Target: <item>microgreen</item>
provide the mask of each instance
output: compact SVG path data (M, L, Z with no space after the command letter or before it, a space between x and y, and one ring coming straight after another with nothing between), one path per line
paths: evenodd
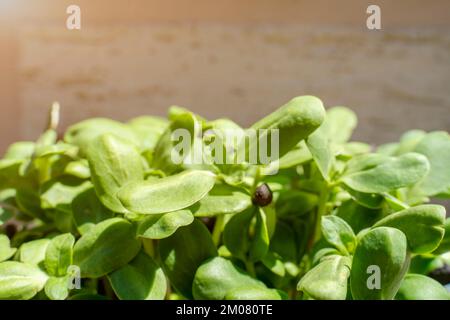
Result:
M374 150L369 144L350 140L358 121L354 112L342 106L325 109L318 97L304 96L295 98L246 129L228 119L207 120L184 108L171 107L167 118L143 116L125 123L103 118L89 119L69 127L60 141L57 137L58 109L50 111L50 126L35 142L23 141L12 144L0 161L0 299L273 299L449 299L450 295L440 283L432 278L439 273L439 279L450 264L450 222L442 205L427 203L437 198L450 199L450 135L445 131L428 132L413 130L406 133L397 142L380 146ZM278 157L269 163L248 161L265 139L278 142L265 150ZM220 130L231 130L239 136L256 131L257 144L247 145L245 141L235 145L220 135ZM204 160L219 159L219 163L189 161L199 144L204 149L215 145L215 154ZM179 149L177 132L180 128L189 133L188 149ZM245 156L242 163L226 163L228 149Z

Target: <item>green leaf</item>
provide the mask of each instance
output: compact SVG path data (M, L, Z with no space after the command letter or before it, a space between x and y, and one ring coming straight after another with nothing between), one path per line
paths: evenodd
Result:
M377 222L374 226L374 228L382 226L397 228L405 234L408 241L408 246L412 253L421 254L431 252L437 248L444 235L445 207L438 205L421 205L397 212L390 215Z
M384 203L384 199L383 195L378 194L374 193L367 193L359 192L350 188L344 185L343 189L344 189L349 193L353 200L362 206L371 209L380 209Z
M251 288L244 287L240 287L235 289L231 290L225 295L224 300L282 300L283 298L280 292L275 289L262 288L256 287L249 287Z
M450 293L438 282L433 279L423 275L417 274L407 274L404 279L396 296L396 300L450 300Z
M69 293L69 280L71 280L67 277L50 277L46 283L45 286L45 293L49 299L54 300L64 300L68 297Z
M262 258L261 262L265 265L264 266L267 268L275 274L281 277L285 277L286 271L283 263L279 256L274 253L270 251Z
M89 179L91 175L90 172L88 161L84 159L77 161L72 161L67 164L64 169L64 175L68 175L76 177L80 179Z
M93 187L92 187L79 194L73 199L71 207L73 214L73 218L80 234L83 234L87 232L94 226L99 223L107 219L113 218L114 213L104 206L99 200L97 196Z
M188 299L192 299L192 284L196 270L207 259L217 255L217 251L210 234L208 230L202 222L195 220L188 226L179 228L173 235L167 238L160 240L158 248L160 258L165 275L169 278L170 282L176 290Z
M108 208L114 212L121 213L126 213L129 211L123 207L117 197L117 193L121 188L125 184L143 180L144 174L142 159L138 151L134 146L129 144L127 141L110 134L106 134L100 136L91 142L90 146L87 153L94 186L97 194L101 202Z
M115 271L108 276L108 278L114 291L120 300L163 300L166 294L167 288L167 284L165 276L161 268L154 262L152 258L141 252L138 256L125 266Z
M151 215L147 216L144 220L142 220L138 228L137 235L144 238L153 239L161 239L166 238L173 234L179 227L186 226L193 222L194 218L190 210L180 210L176 211L157 215Z
M223 231L223 242L226 247L235 257L240 259L246 261L247 257L247 253L249 249L250 245L249 234L249 230L250 224L253 218L255 213L255 207L251 207L240 213L233 215L226 225Z
M251 238L251 242L249 256L250 260L254 262L261 260L267 253L269 246L270 241L269 236L266 219L266 215L263 209L259 208L256 212L256 224L255 222L253 237Z
M17 189L16 194L16 202L20 210L24 213L34 218L40 219L44 221L48 221L44 211L41 207L41 200L39 194L36 190L29 188L25 188L21 189Z
M53 276L59 277L67 274L67 270L70 265L72 265L73 252L73 248L75 240L73 236L69 232L55 237L51 241L47 247L45 257L45 265L47 273Z
M292 261L296 262L298 259L299 248L297 246L297 242L296 235L294 229L292 225L282 220L278 220L276 226L275 231L270 241L270 250L277 254L281 256L283 261Z
M429 168L429 164L426 158L422 155L415 153L408 153L396 158L391 159L371 169L350 174L343 177L342 180L347 186L357 191L365 193L380 193L387 192L416 183L427 175Z
M345 300L347 293L347 281L350 275L351 258L335 255L332 256L326 257L316 266L303 276L297 286L297 290L301 291L307 295L307 296L317 300Z
M318 196L312 193L305 192L296 190L288 190L281 190L279 196L276 202L276 212L278 217L291 216L301 216L312 210L318 203Z
M281 157L288 152L302 140L306 138L321 125L325 117L325 112L321 100L312 96L301 96L293 99L272 113L252 125L251 129L257 130L258 141L263 141L265 138L267 142L271 141L271 134L273 129L277 129L279 134L279 156ZM248 149L246 154L251 154L255 151L252 147ZM272 154L270 144L268 142L268 154ZM268 131L258 131L262 129L268 129Z
M129 125L141 142L141 149L153 150L155 147L160 137L165 131L169 124L167 120L163 118L150 116L143 116L132 119L128 123Z
M127 185L119 191L118 196L124 207L133 212L144 214L157 214L174 211L186 208L192 205L203 198L213 187L216 179L214 174L208 171L194 170L188 170L181 173L161 179L131 183Z
M411 130L406 132L402 135L395 151L395 155L399 155L410 152L414 152L414 150L418 143L426 136L426 132L422 130Z
M328 135L333 142L341 144L346 142L350 139L355 128L357 124L357 116L353 111L346 107L341 106L337 106L327 110L326 118L325 122L327 123L328 129Z
M26 159L30 158L33 154L35 149L35 144L34 142L26 141L21 141L12 144L9 146L3 158L6 159Z
M337 209L336 215L346 221L354 231L356 233L360 232L363 229L371 227L375 222L381 218L383 213L381 209L371 209L361 205L355 201L349 200L342 203Z
M29 185L29 182L19 175L19 170L23 163L23 160L11 159L2 159L0 162L0 190L12 188L17 188Z
M252 205L250 195L247 194L241 189L224 184L219 184L214 186L208 194L190 208L196 217L212 217L224 214L235 214L243 211Z
M26 300L30 299L43 289L48 277L47 275L36 266L29 264L13 261L8 261L0 263L0 300L10 299L11 300Z
M91 187L91 183L88 181L79 180L78 178L70 177L66 177L56 180L51 180L44 184L41 189L41 207L44 209L53 209L61 206L70 208L72 202L75 197L86 190Z
M323 124L316 130L306 139L306 143L320 172L322 176L326 181L330 181L330 177L329 177L332 166L334 162L334 157L328 131L327 121L325 120Z
M450 172L449 168L450 164L450 135L446 132L438 131L427 134L418 144L414 150L416 152L426 156L430 163L430 171L424 180L417 186L428 196L432 196L447 192L450 188Z
M74 247L74 252L73 263L80 268L82 277L97 278L107 274L125 265L134 258L140 249L141 243L135 237L135 231L133 225L124 219L118 218L112 218L99 223L92 228L77 241Z
M188 131L190 136L189 146L192 149L193 144L201 129L201 125L195 115L183 109L179 109L179 112L171 115L171 122L169 126L160 137L155 147L153 159L151 165L153 168L160 169L166 173L171 174L178 170L181 166L183 161L178 164L174 162L172 156L177 152L181 160L183 160L188 156L190 149L185 153L180 152L177 147L179 143L183 146L183 143L176 140L177 136L174 134L177 129L184 129Z
M285 169L295 167L299 165L303 164L312 160L312 155L308 148L303 140L296 146L296 147L288 152L279 159L277 163L279 169Z
M0 262L2 262L9 259L16 253L17 249L15 248L11 248L9 238L5 235L0 234Z
M13 211L11 210L0 207L0 226L1 226L12 218L14 215Z
M341 253L345 254L352 253L356 245L356 238L354 233L351 227L342 219L336 216L330 215L326 215L328 216L323 216L321 221L322 231L324 237L328 243L336 247Z
M47 248L50 243L50 239L38 239L40 240L35 240L22 244L19 250L19 259L20 261L28 264L39 265L39 266L44 262Z
M407 241L405 235L398 229L386 227L379 227L366 232L360 239L354 254L350 278L352 297L357 300L365 299L374 300L390 300L394 298L396 294L409 265L409 258L407 255Z
M252 289L252 288L264 290L268 288L261 282L251 277L238 267L234 266L232 262L221 257L215 257L204 262L197 270L192 286L193 297L197 300L223 300L229 292L231 295L233 291L240 288Z
M382 154L372 153L364 154L356 156L351 159L347 162L344 174L349 175L355 173L372 169L392 159L392 158Z
M433 253L437 254L444 253L450 251L450 217L446 219L444 225L444 229L445 231L444 236L439 246Z
M138 146L140 142L131 128L124 124L113 120L102 118L93 118L78 123L68 128L63 139L68 143L73 144L79 147L82 155L85 155L92 142L100 136L104 134L113 134L127 141L131 144Z

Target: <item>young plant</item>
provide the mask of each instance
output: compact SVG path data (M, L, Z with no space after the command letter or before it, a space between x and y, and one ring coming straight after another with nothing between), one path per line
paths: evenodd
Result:
M450 199L450 135L446 132L408 131L398 142L383 145L374 150L366 143L349 141L357 122L355 114L343 106L324 109L321 100L310 96L296 98L245 130L229 119L207 120L183 108L171 107L167 119L145 115L124 123L102 118L90 119L71 126L60 140L57 133L58 111L55 106L50 114L49 127L36 142L18 142L11 145L0 162L0 299L340 299L450 299L449 292L436 279L444 284L449 283L450 249L450 222L442 205L425 204L433 198ZM212 156L219 158L217 150L229 150L229 142L219 139L218 132L225 129L243 133L256 130L258 143L249 147L244 143L233 147L245 155L243 163L210 162L194 163L188 160L197 147L220 146ZM250 162L251 153L261 147L261 141L277 137L278 158L269 163ZM189 152L180 152L174 134L180 128L190 133Z

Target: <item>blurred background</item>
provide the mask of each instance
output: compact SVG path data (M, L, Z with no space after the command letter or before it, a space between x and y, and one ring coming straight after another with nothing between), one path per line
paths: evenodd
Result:
M359 126L353 138L376 144L397 140L403 131L413 128L450 131L450 0L398 0L384 1L344 0L337 1L271 0L71 0L0 0L0 153L11 143L19 139L36 139L45 126L47 110L55 99L62 105L62 127L89 117L100 116L123 120L142 114L165 115L170 104L184 106L209 118L229 117L242 125L248 125L298 95L312 94L321 98L326 106L344 105L353 109L359 117ZM382 31L371 31L366 28L367 8L371 3L381 6ZM71 3L81 7L81 30L67 30L66 25L66 9Z

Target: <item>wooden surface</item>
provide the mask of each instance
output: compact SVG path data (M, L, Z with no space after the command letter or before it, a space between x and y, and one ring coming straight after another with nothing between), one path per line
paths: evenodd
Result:
M64 20L66 7L71 4L76 4L82 7L87 23L109 23L119 22L123 23L172 22L198 22L203 21L233 23L289 23L324 26L329 25L361 26L365 21L365 11L369 4L378 4L382 9L385 28L407 26L412 27L436 25L443 26L450 26L450 5L448 0L350 0L131 0L127 1L117 0L1 0L11 5L3 5L10 12L9 16L14 19L53 22Z
M140 114L165 114L167 107L173 104L186 106L208 117L229 117L246 126L296 95L313 94L322 98L326 106L347 105L357 112L361 122L354 138L375 143L381 143L397 139L402 132L410 128L450 131L450 1L433 0L427 2L419 0L375 1L347 0L342 1L260 0L195 1L139 0L130 1L102 0L76 1L54 0L1 0L0 8L0 153L10 143L19 139L36 139L45 124L46 111L54 99L60 101L63 108L63 127L91 116L104 116L124 120ZM378 4L382 7L382 31L370 32L365 28L366 8L369 3ZM65 8L72 3L80 4L82 12L82 31L68 31L65 27Z

